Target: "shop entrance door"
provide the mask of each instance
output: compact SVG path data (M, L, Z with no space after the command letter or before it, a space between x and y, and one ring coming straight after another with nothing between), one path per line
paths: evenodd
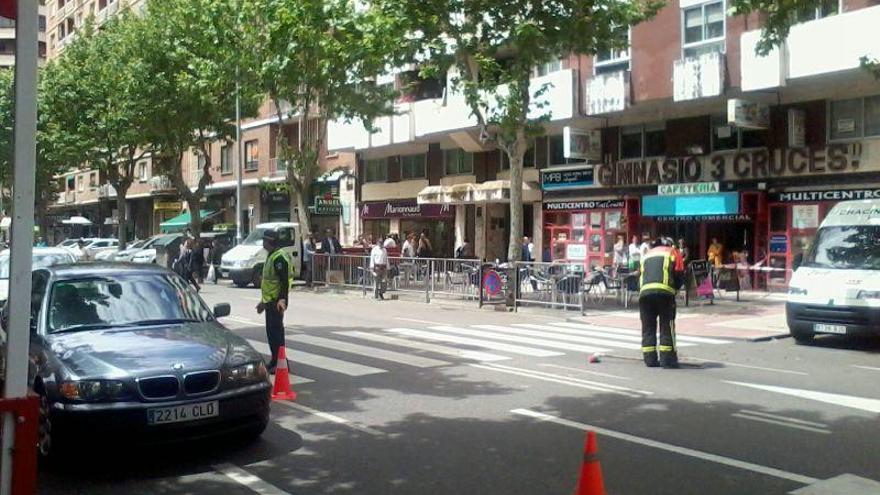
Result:
M706 232L705 245L708 247L712 242L713 238L718 240L724 246L722 257L724 264L737 263L745 262L750 263L754 262L750 256L754 239L754 226L753 222L711 222L706 224Z

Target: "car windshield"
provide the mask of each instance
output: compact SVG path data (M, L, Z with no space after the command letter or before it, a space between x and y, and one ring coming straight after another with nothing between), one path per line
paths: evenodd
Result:
M49 303L48 332L53 333L105 328L171 323L208 321L212 319L212 315L192 288L181 279L173 275L157 273L141 273L106 277L95 277L57 281L52 286Z
M32 269L45 268L59 264L75 262L72 256L68 253L35 253L33 256ZM8 279L10 268L10 257L8 253L0 254L0 279Z
M880 270L880 225L825 227L820 229L816 237L815 243L806 256L803 265L820 268Z
M263 234L270 229L258 228L253 230L242 243L242 245L251 246L262 246Z

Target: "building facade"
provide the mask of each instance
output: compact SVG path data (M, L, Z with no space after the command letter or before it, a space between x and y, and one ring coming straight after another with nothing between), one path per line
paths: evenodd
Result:
M15 20L0 17L0 68L9 68L14 66L15 62L16 43ZM47 45L46 41L47 19L46 15L47 7L40 4L39 9L38 52L38 63L41 67L45 62L47 55Z
M841 0L801 14L784 45L761 57L755 54L762 21L758 15L730 17L726 0L681 0L669 2L653 20L631 28L629 49L589 56L573 55L535 70L534 85L553 84L544 97L551 116L543 137L536 139L525 160L525 231L541 249L532 257L602 266L613 264L613 245L622 238L663 235L683 239L692 260L704 259L713 238L725 247L724 263L750 265L754 272L747 282L761 288L785 287L795 255L805 250L825 214L839 199L877 197L880 181L880 85L860 64L860 57L880 57L880 40L870 32L880 19L880 6L873 0ZM359 204L370 213L362 219L365 231L408 230L391 216L377 225L372 204L445 204L454 220L436 222L415 207L406 213L445 231L449 222L453 245L473 241L477 256L486 259L505 258L508 216L504 190L507 173L501 152L481 146L476 125L460 98L441 83L439 90L408 95L396 105L399 115L375 121L376 134L355 125L339 123L331 127L331 149L353 149L358 153Z

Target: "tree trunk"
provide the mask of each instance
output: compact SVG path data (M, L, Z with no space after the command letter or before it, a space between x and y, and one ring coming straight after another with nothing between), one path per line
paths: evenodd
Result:
M291 190L296 197L295 199L297 208L297 218L300 225L300 230L302 238L304 239L311 233L310 216L306 199L306 194L299 190L295 190Z
M193 193L189 193L187 200L190 216L190 229L193 237L199 239L202 229L202 222L200 214L201 210L201 196Z
M523 161L526 148L524 135L517 138L516 144L512 146L508 155L510 166L510 232L508 252L508 262L520 261L522 256L523 220Z
M126 203L127 187L123 187L120 185L117 186L117 206L118 250L121 251L126 249L127 240L127 231L128 219L126 213Z

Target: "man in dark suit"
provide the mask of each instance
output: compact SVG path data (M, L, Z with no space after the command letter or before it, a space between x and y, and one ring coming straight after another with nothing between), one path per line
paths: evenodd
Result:
M320 252L324 254L341 254L343 253L341 245L339 241L335 236L331 229L325 229L325 237L321 243L321 248Z

